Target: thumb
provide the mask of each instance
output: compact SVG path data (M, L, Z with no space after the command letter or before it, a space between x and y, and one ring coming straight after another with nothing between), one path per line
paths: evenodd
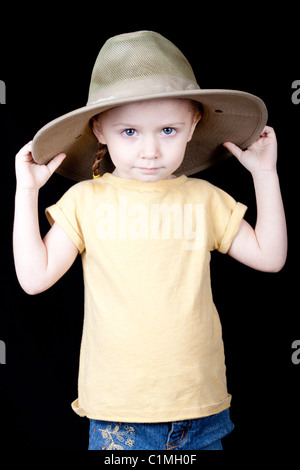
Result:
M57 155L47 164L48 171L49 169L51 176L55 171L60 165L64 159L65 159L66 155L65 153L61 153Z
M222 144L224 145L223 146L229 150L232 154L240 160L241 157L243 153L242 149L233 143L231 142L226 142Z

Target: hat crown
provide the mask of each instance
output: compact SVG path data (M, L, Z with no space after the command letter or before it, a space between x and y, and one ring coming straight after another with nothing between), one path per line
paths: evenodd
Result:
M92 73L89 92L89 102L93 101L95 96L100 97L101 93L112 87L126 83L148 79L162 78L167 79L179 78L195 83L195 87L198 87L193 71L188 61L179 49L170 41L158 33L150 31L140 31L138 32L122 34L108 39L101 49L96 60Z

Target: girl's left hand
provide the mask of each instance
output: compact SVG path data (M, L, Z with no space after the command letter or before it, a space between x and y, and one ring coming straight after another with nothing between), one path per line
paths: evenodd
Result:
M243 166L253 174L263 171L276 171L277 151L277 142L275 133L272 127L266 126L257 140L244 151L241 148L230 142L226 142L223 144L240 162Z

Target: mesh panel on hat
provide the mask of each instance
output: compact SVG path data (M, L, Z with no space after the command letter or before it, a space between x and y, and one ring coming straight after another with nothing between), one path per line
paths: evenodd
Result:
M125 81L129 81L144 78L159 77L164 76L185 78L196 82L194 74L190 65L182 53L174 44L157 33L145 32L131 33L118 36L112 38L107 41L102 48L97 58L92 75L89 96L91 96L102 89Z

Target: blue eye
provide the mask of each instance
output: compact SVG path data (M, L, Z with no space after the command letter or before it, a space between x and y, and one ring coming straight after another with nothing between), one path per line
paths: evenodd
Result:
M175 131L175 129L171 127L167 127L163 129L162 132L166 135L172 135Z
M124 134L130 137L135 135L136 131L133 129L126 129L122 132L126 133Z

